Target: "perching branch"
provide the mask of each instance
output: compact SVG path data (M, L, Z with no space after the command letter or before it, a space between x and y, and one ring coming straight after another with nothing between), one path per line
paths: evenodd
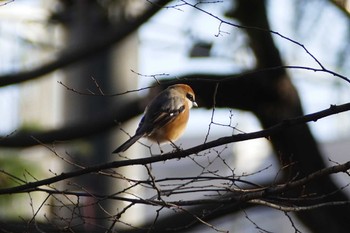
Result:
M113 168L116 168L133 165L144 165L172 159L178 159L186 157L192 154L196 154L202 151L222 145L230 143L244 141L259 138L268 138L284 130L286 130L297 125L303 124L321 119L330 115L350 110L350 103L341 105L337 106L333 105L328 109L322 111L291 119L287 119L280 123L264 130L250 133L241 133L236 135L224 137L181 151L159 155L155 155L151 157L146 158L118 161L85 168L71 172L63 173L59 175L46 179L35 182L28 183L10 188L0 189L0 194L7 194L33 190L37 187L44 185L47 185L70 178Z

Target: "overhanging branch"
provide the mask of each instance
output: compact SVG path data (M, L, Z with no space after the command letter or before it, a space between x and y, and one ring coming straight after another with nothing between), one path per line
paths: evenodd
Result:
M0 87L3 86L15 84L22 82L27 81L38 78L44 75L61 68L65 67L74 63L81 60L89 58L99 53L104 51L122 40L135 31L144 23L149 19L171 0L160 0L151 5L150 3L150 7L141 15L133 20L122 25L116 25L112 31L108 32L104 35L100 35L95 38L90 38L85 45L82 45L82 47L78 47L75 51L70 51L69 53L65 53L55 60L39 67L30 70L12 74L2 75L0 77Z

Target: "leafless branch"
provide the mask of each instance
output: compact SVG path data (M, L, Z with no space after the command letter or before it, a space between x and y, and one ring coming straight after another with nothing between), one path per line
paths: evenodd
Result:
M286 66L285 68L289 67L290 68L307 69L316 71L320 71L332 74L333 75L340 78L349 83L350 83L350 79L342 75L340 75L324 67L320 61L306 48L306 46L299 42L291 38L284 35L279 32L268 29L258 27L241 25L233 23L229 21L223 19L218 16L211 13L210 12L199 7L198 4L193 4L187 1L183 0L180 1L185 5L187 5L213 18L219 21L219 31L217 35L215 36L221 35L221 25L224 24L237 28L239 28L249 30L258 30L264 32L270 33L290 42L298 46L304 50L318 65L320 69L311 68L307 67L295 66Z
M251 133L247 133L224 137L182 151L178 151L161 155L156 155L149 158L136 159L120 161L115 161L110 163L89 167L72 172L64 173L60 175L36 182L30 183L7 189L0 189L0 194L13 193L20 191L30 190L30 189L44 185L47 185L62 180L77 176L112 168L115 168L132 165L143 165L171 159L177 159L184 158L192 154L196 154L202 151L218 146L230 143L260 138L267 138L281 131L297 125L313 121L316 121L327 116L349 110L350 108L350 103L337 106L333 105L328 109L318 112L295 118L289 119L267 129Z
M128 198L116 195L117 194L107 195L93 194L88 192L82 186L83 192L74 192L65 190L45 189L39 187L39 186L48 185L53 183L52 178L25 184L12 188L4 188L0 190L0 194L30 192L45 192L51 195L59 195L83 197L92 197L99 201L104 199L119 200L133 203L157 205L169 207L172 206L185 206L209 204L219 203L246 202L262 205L288 212L293 211L301 211L333 205L344 205L350 203L346 201L337 201L318 204L310 206L287 206L274 203L265 199L270 197L274 197L279 194L284 193L288 191L305 185L322 177L341 172L347 172L350 168L350 162L341 164L326 168L311 174L306 177L293 181L273 186L247 189L228 188L221 191L234 194L226 197L220 195L218 198L172 201L165 202L162 198L157 198L160 200L148 199L144 199L139 197L133 198ZM153 189L157 181L153 179L152 184ZM208 192L201 186L200 192ZM158 190L158 195L161 196L162 192ZM63 174L56 176L62 178ZM119 193L121 193L125 193L126 189ZM215 192L220 190L211 190ZM133 165L137 164L136 161ZM193 188L191 191L194 192ZM119 162L114 162L115 164Z
M286 206L282 204L278 204L263 200L259 199L252 199L254 200L250 200L249 203L257 204L258 205L262 205L268 207L286 212L296 212L310 210L330 206L349 205L350 203L349 201L341 201L325 202L318 204L307 206ZM289 203L284 203L287 204Z
M90 38L85 45L79 47L74 51L69 52L62 55L55 60L36 68L31 69L33 70L24 71L13 74L1 75L0 78L0 86L4 86L18 83L38 78L55 70L66 66L74 63L81 60L86 59L92 56L104 51L119 42L137 29L146 21L150 18L157 12L161 9L161 6L163 6L170 2L170 0L158 0L155 4L151 4L149 8L142 14L136 18L129 22L128 22L121 26L121 25L114 26L114 31L106 33L104 36L99 35L98 37L94 38Z
M5 2L0 4L0 7L3 6L7 5L15 1L16 0L7 0L9 1L5 1Z

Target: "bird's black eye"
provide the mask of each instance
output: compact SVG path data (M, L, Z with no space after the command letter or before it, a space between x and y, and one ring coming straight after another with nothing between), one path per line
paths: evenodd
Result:
M187 98L192 102L194 102L194 97L191 93L187 93L186 95L186 99Z

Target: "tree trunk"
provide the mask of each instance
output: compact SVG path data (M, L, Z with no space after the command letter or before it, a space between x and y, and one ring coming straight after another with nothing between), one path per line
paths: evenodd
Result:
M66 31L66 41L67 47L65 52L70 53L68 52L74 48L81 46L91 38L97 35L103 35L109 25L106 14L95 1L84 1L82 0L66 6L65 12L69 20L64 22L64 27ZM96 84L105 92L110 92L112 83L111 79L110 66L111 52L105 51L90 59L85 60L73 67L66 68L66 79L65 84L72 88L86 92L90 90L98 94L100 94ZM110 134L107 132L72 143L65 149L70 156L72 156L77 163L84 166L90 166L106 162L110 160L109 141ZM66 91L64 98L64 111L63 115L67 125L73 122L79 122L79 119L87 119L96 112L102 111L112 105L112 99L101 97L93 97L84 95L71 91ZM77 223L83 219L85 230L91 232L95 230L97 226L106 224L103 218L106 214L99 206L100 205L104 208L108 208L108 201L101 201L98 206L95 198L90 197L79 200L80 204L68 211L75 210L75 214L82 214L81 218L77 218ZM69 185L68 189L72 190L83 191L83 189L90 193L109 193L110 182L107 177L91 174L86 176L73 179L72 181L74 185ZM65 172L74 169L74 166L66 165ZM72 216L71 212L66 216Z

